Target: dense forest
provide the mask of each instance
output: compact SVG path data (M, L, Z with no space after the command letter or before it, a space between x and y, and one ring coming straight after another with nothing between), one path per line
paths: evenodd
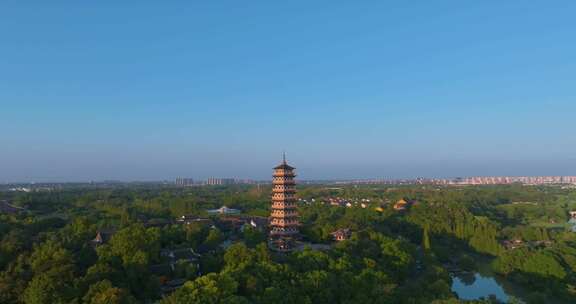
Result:
M343 186L307 185L298 187L302 248L289 253L278 253L267 248L267 227L254 221L268 216L271 190L268 185L183 187L126 185L105 188L78 186L49 191L23 192L0 192L0 200L17 208L0 213L0 303L324 303L464 303L451 288L454 278L460 274L473 272L486 265L495 275L526 290L519 299L511 296L510 303L572 303L576 301L576 235L568 224L570 210L576 210L576 190L558 186L471 186L463 187L366 185L362 186ZM241 213L237 217L206 212L222 206L239 209ZM351 234L346 240L335 242L332 233L338 229L349 229ZM497 304L498 299L487 297L469 302ZM406 208L394 208L398 200L407 201Z

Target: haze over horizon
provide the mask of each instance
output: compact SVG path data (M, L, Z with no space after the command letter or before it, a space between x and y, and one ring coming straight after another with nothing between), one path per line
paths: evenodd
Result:
M173 2L139 2L137 8L127 3L97 2L33 3L7 2L0 5L0 32L3 43L0 52L0 182L119 180L163 180L179 176L203 179L211 176L268 179L284 149L301 179L393 178L475 176L576 175L575 97L576 43L572 38L576 30L575 2L514 1L390 3L305 2L273 3L263 1L203 3Z

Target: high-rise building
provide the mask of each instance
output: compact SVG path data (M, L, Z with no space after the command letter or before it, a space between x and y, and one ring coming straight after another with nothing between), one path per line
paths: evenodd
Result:
M231 178L217 178L211 177L213 178L208 178L206 182L206 185L230 185L235 184L235 179Z
M273 179L273 186L272 203L270 219L270 245L272 249L283 251L289 251L295 247L295 242L298 237L299 231L299 220L296 203L295 194L294 168L288 165L284 156L282 163L274 168Z
M178 177L177 179L176 177L175 184L178 186L190 186L194 184L194 180L191 178L186 178Z

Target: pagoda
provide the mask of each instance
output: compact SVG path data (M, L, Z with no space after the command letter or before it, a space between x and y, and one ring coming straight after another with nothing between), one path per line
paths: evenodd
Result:
M274 168L273 181L272 207L271 205L269 245L272 249L280 251L289 251L295 248L295 242L298 237L299 231L299 222L296 204L295 194L294 167L289 166L284 155L282 163Z

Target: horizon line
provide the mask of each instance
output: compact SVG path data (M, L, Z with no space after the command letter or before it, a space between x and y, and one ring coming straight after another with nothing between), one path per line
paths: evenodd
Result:
M563 178L576 179L576 175L470 175L466 176L436 177L427 177L423 176L415 177L368 177L346 178L316 178L298 179L303 182L344 182L367 181L402 181L406 182L411 181L455 181L461 179L488 178L494 178L498 179L507 178L515 179L520 178ZM218 177L197 178L181 176L166 179L112 179L76 180L67 180L57 181L53 180L39 181L1 181L0 185L40 184L81 184L104 183L173 183L176 179L183 178L190 179L196 182L204 182L211 178L222 179L232 179L237 182L269 182L269 179L264 179L240 177L228 177L224 176Z

